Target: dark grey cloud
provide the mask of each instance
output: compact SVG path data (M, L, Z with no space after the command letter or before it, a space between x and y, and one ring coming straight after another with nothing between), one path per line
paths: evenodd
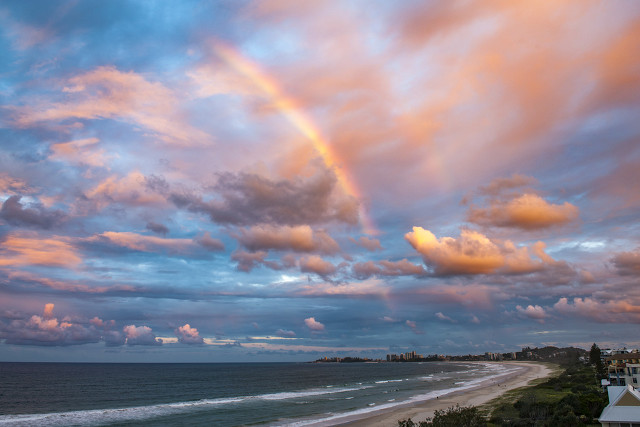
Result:
M617 270L618 274L626 276L640 276L640 249L633 252L621 252L616 254L611 258L611 262L613 263Z
M282 180L276 181L255 174L241 173L227 173L219 175L218 180L213 189L216 193L214 198L206 201L203 195L187 190L169 192L168 199L178 207L208 215L212 221L220 224L241 225L263 224L290 225L315 224L336 222L354 225L358 223L358 203L355 198L343 195L336 189L337 179L331 171L324 171L306 179ZM162 190L167 187L155 177L146 185Z
M165 236L169 231L169 230L165 225L158 223L152 222L148 222L146 226L146 229L158 234Z
M49 229L61 222L66 218L66 214L58 210L46 210L41 204L33 203L26 207L21 202L22 196L17 195L13 195L4 202L0 211L0 217L12 225L33 227L45 229Z

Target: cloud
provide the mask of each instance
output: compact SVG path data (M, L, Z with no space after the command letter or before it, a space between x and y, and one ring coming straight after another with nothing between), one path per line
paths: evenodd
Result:
M166 236L166 235L169 231L169 230L165 225L158 223L152 222L148 222L146 226L146 229L160 235Z
M370 279L365 281L359 282L340 283L336 284L332 283L316 283L303 285L294 291L294 295L303 296L334 296L338 297L343 296L357 298L387 298L391 290L383 282L378 279Z
M366 236L362 236L357 240L350 237L349 240L354 243L370 251L382 250L381 244L379 240L374 238L370 238Z
M82 260L76 251L75 247L59 236L54 236L47 238L41 238L36 234L11 234L5 238L0 248L0 266L33 265L37 265L57 267L72 267L82 262Z
M547 317L547 313L545 312L544 308L538 305L529 305L525 308L517 304L516 309L518 314L522 316L537 320L543 324L545 318Z
M329 236L325 231L313 231L310 226L306 225L292 226L275 226L266 224L252 227L248 229L241 229L239 232L238 241L246 248L251 251L268 250L272 249L279 250L289 250L299 252L315 252L325 254L333 254L339 252L340 248L336 241Z
M444 237L437 239L433 233L420 227L413 227L413 231L405 234L405 239L423 256L425 263L433 268L435 274L440 275L505 273L522 274L541 270L555 261L544 252L545 243L541 242L534 244L531 250L541 261L532 260L528 247L516 247L511 241L495 242L479 232L463 229L459 238Z
M502 301L508 299L508 295L496 286L491 286L483 284L455 285L444 284L437 286L423 286L418 288L407 290L399 290L391 297L405 301L420 302L431 304L439 304L460 305L469 309L482 309L489 310L493 308L496 301Z
M160 345L163 343L162 339L157 338L153 333L151 328L146 326L142 326L126 325L123 329L126 339L126 344L131 346L136 345L150 346L155 345Z
M78 164L83 164L96 167L102 167L106 165L107 161L118 155L107 155L105 149L98 149L94 146L101 141L97 138L87 138L85 139L75 140L67 142L52 144L51 149L52 153L48 159L66 161Z
M164 238L153 236L142 235L131 232L116 232L109 231L87 238L86 241L91 242L103 242L137 251L148 252L155 252L165 250L171 253L178 253L185 252L193 248L194 244L193 240L189 239L178 239Z
M409 327L412 331L413 332L418 335L422 335L423 333L418 327L416 322L411 320L406 320L405 325Z
M210 139L207 134L192 127L176 106L180 105L178 96L160 83L147 81L143 76L134 72L123 72L111 66L102 66L68 79L63 85L61 102L39 101L26 106L12 107L15 123L22 127L30 127L42 122L61 122L71 119L89 120L104 119L112 119L119 120L142 127L153 132L168 144L189 145L202 143Z
M437 312L435 315L439 320L446 321L451 323L455 323L455 321L451 318L450 317L445 315L441 312Z
M276 181L254 174L241 173L237 174L227 173L219 175L217 183L214 188L218 192L213 200L205 201L202 196L188 191L171 192L168 197L176 206L195 212L207 214L213 222L222 224L243 225L265 224L280 225L292 225L315 224L333 222L345 223L354 225L358 223L358 203L354 198L341 194L336 187L337 181L333 172L326 170L306 179L282 180Z
M264 263L265 259L268 254L266 251L252 252L248 252L240 250L233 252L230 258L234 261L237 261L237 269L244 272L250 272L254 268Z
M329 262L324 260L319 256L315 255L307 256L300 259L300 270L303 272L315 273L319 275L324 277L335 273L337 270L336 266Z
M195 239L198 244L210 251L224 251L225 249L224 243L221 240L211 237L209 232L205 232L202 236Z
M28 184L24 181L20 179L14 178L6 173L0 173L0 193L7 193L12 194L27 193L29 192L29 188Z
M61 320L53 316L54 303L46 303L42 316L32 315L28 319L22 318L15 319L4 325L0 320L0 339L4 339L6 344L44 346L67 346L101 342L103 338L104 331L96 327L96 320L83 324L75 322L66 317ZM99 318L102 329L111 326L112 322L104 322Z
M488 185L479 187L480 194L492 196L498 196L506 194L515 194L513 190L532 185L538 182L536 179L529 176L517 174L513 174L511 177L505 178L497 178L491 181Z
M43 314L44 314L44 318L49 319L53 317L54 304L52 303L46 303L45 306Z
M640 248L632 252L621 252L614 255L611 259L613 263L617 270L618 274L625 276L640 276Z
M352 269L355 276L360 279L364 279L373 276L391 276L414 275L421 275L427 273L423 267L412 263L406 259L403 259L398 261L391 261L383 260L375 262L373 261L362 262L353 264Z
M311 330L317 332L323 331L326 329L325 328L324 324L320 323L321 322L316 321L314 317L309 317L311 318L306 318L304 321L305 325Z
M66 218L66 214L60 210L48 211L40 204L36 203L30 203L30 207L24 207L21 201L22 196L14 195L8 198L2 205L0 212L0 217L10 224L18 226L25 226L45 229L49 229L60 223Z
M90 202L94 204L95 208L102 209L116 203L128 206L160 206L166 204L164 197L150 190L147 181L146 177L137 171L132 171L122 178L114 175L108 177L99 183L93 188L85 192L84 196Z
M276 331L276 335L280 337L291 338L296 336L296 334L295 332L290 330L279 329Z
M24 271L7 271L5 286L10 286L25 289L29 289L34 287L47 288L53 290L64 292L78 293L97 294L120 293L118 294L132 293L141 290L129 285L117 284L102 286L89 285L86 280L72 280L70 279L58 280L46 277L42 277L35 274Z
M567 202L561 205L549 203L536 194L527 193L509 200L494 200L489 207L477 208L472 206L469 210L467 218L470 222L485 226L508 227L530 230L537 230L566 224L578 219L579 208Z
M640 304L633 300L600 300L595 298L585 297L584 298L578 297L573 298L573 304L565 297L561 297L553 307L558 313L569 315L576 315L598 322L625 323L640 323Z
M179 342L184 344L199 345L204 344L204 341L202 337L201 338L198 331L196 328L192 328L188 323L184 325L179 327L174 331L177 337Z

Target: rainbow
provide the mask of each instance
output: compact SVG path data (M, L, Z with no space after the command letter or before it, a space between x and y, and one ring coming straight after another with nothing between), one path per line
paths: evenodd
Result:
M323 136L318 128L308 116L304 114L293 99L285 94L276 81L261 70L258 65L250 61L235 49L221 41L214 41L212 45L215 53L229 65L251 81L267 96L273 101L276 108L300 133L310 141L323 160L326 166L333 170L340 185L345 192L359 200L359 214L363 227L363 232L372 235L379 233L363 205L361 194L356 184L342 164L331 146Z

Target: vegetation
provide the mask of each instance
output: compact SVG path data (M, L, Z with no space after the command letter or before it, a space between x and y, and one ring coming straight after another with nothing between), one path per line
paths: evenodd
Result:
M602 379L606 378L606 374L604 365L602 361L601 355L601 351L595 342L590 349L589 358L590 363L595 369L597 378Z
M428 418L424 421L415 424L411 419L403 420L398 421L398 427L476 427L485 426L486 422L485 418L477 407L461 407L457 405L444 410L435 410L433 418Z
M536 385L514 390L480 408L474 407L453 407L443 411L436 411L433 419L417 423L410 419L398 421L398 427L498 426L518 427L523 426L599 426L597 419L608 402L607 395L600 389L595 367L574 362L558 375Z
M595 377L595 369L590 366L576 364L566 368L561 374L535 386L521 389L513 401L499 404L492 410L488 425L501 426L578 426L599 425L597 419L608 402L606 393L602 392Z

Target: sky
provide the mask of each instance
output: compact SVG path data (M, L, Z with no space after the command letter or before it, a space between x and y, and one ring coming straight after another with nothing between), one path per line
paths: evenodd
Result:
M640 347L640 1L385 1L381 0L59 1L6 1L0 4L0 361L153 362L307 361L326 356L384 357L387 353L458 354L516 351L525 346Z

